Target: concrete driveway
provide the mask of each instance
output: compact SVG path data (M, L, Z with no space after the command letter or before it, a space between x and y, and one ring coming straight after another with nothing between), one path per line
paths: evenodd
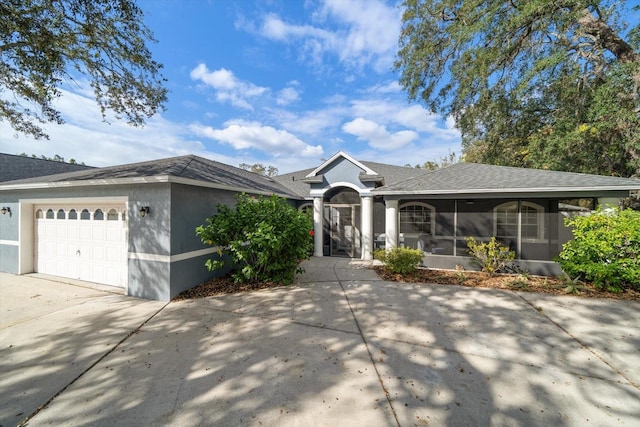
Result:
M637 302L587 299L456 287L390 283L379 280L374 272L346 259L317 258L305 263L307 272L291 287L164 304L42 281L28 286L10 285L25 278L3 275L1 279L0 374L0 425L15 425L60 393L28 421L28 425L270 425L455 426L462 425L527 426L640 425L640 306ZM8 315L13 298L19 298L21 316ZM58 306L42 313L38 298Z

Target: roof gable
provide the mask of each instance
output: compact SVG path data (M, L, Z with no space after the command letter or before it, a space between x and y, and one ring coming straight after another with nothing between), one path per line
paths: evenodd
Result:
M376 172L342 151L339 151L330 158L324 162L305 177L310 178L320 174L337 160L343 158L357 167L363 170L365 174L370 175L378 175Z

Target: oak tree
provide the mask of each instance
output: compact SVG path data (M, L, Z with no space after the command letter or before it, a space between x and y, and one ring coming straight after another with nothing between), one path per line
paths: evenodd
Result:
M625 9L625 3L611 0L405 0L399 53L394 67L401 72L400 82L410 99L419 99L434 112L453 117L462 134L464 160L509 165L626 176L640 173L640 24L630 28L623 18L640 14L639 8Z
M15 131L39 138L48 138L41 125L48 122L63 123L63 118L55 106L55 99L61 96L61 86L75 81L79 76L88 79L104 120L108 109L113 111L118 119L124 118L130 125L141 126L150 117L163 108L167 96L160 64L153 59L147 43L155 41L151 32L143 22L143 11L131 0L3 0L0 5L0 120L6 120Z

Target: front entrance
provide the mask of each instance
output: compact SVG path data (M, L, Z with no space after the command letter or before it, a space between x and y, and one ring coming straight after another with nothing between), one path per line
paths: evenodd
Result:
M360 257L361 253L360 214L360 205L340 204L327 204L325 207L325 217L329 217L330 256L339 256L355 258Z

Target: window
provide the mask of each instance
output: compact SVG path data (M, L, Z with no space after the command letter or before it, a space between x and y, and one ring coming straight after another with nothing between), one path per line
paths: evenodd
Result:
M83 209L81 213L80 219L83 220L90 220L90 213L87 209Z
M533 239L538 238L541 233L539 233L538 216L538 210L532 207L524 204L521 208L521 232L522 238L526 238Z
M97 209L94 213L94 220L104 220L104 215L102 210L101 209Z
M38 219L42 219L44 216L43 211L40 209L39 208L36 212L36 218Z
M424 203L413 203L402 206L399 210L399 233L416 234L433 234L433 228L434 208Z
M543 215L544 211L543 207L529 202L520 202L520 226L521 238L530 240L535 239L543 239L544 234L543 219ZM518 233L518 202L509 202L495 207L495 233L496 237L517 237Z
M114 209L110 209L107 214L107 220L110 221L117 221L118 219L118 212Z
M298 208L300 212L302 212L311 216L312 218L313 216L314 208L312 204L304 204Z
M76 220L77 218L77 211L74 209L69 210L68 219L72 220Z
M56 219L65 219L66 217L65 213L63 209L59 209L57 213Z
M46 213L46 219L54 219L54 211L52 209L48 209Z
M496 237L517 237L517 202L506 206L502 205L496 208Z

